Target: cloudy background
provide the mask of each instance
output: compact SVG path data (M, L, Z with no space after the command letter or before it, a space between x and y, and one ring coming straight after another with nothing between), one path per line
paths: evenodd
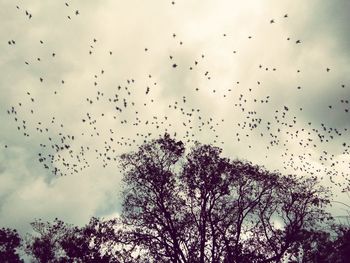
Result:
M296 173L304 176L317 175L324 184L332 188L335 200L348 203L350 198L340 192L348 186L350 158L350 80L350 27L347 21L350 10L350 2L346 0L264 0L237 1L231 0L175 0L174 5L171 0L85 1L20 1L0 0L0 73L0 225L26 230L35 218L50 220L56 217L75 224L85 224L91 216L112 216L120 211L120 187L121 173L114 159L120 154L133 150L145 140L149 140L167 132L190 145L193 139L223 147L226 156L248 160L285 173ZM345 214L344 207L336 203L331 210L336 216Z

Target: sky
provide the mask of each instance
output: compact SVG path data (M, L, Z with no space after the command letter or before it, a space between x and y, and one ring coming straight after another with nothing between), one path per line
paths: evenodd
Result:
M323 185L332 188L335 200L350 204L348 194L341 191L349 186L350 156L350 27L347 22L350 9L350 2L346 0L251 0L247 1L229 0L154 0L150 1L136 0L22 1L0 0L0 122L0 225L27 231L35 217L50 221L56 217L73 224L84 225L92 216L113 217L120 212L122 172L116 163L120 154L136 150L138 145L162 135L166 132L190 146L196 140L222 147L224 156L246 160L286 174L293 173L303 176L317 175ZM345 207L337 203L329 210L337 216L346 214Z

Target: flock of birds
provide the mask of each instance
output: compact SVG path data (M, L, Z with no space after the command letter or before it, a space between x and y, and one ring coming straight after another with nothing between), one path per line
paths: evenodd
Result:
M260 150L266 159L275 157L269 157L269 152L279 152L282 168L312 175L326 175L336 185L348 190L350 165L349 159L338 159L339 155L350 156L350 128L331 127L326 123L315 123L298 117L306 109L292 107L282 102L277 106L270 101L274 99L274 94L265 94L261 96L261 88L265 83L261 80L256 80L256 85L246 84L236 81L230 89L222 90L218 85L209 92L199 85L180 93L164 108L158 106L164 104L157 93L164 88L158 83L156 74L145 73L146 84L132 77L121 81L112 87L104 86L103 79L108 72L102 68L99 72L91 76L90 88L94 92L85 97L81 93L82 113L79 122L80 129L72 130L56 116L48 112L42 120L37 120L43 98L29 90L25 91L26 98L18 101L7 109L8 116L16 125L17 131L29 140L33 138L40 138L40 150L37 154L37 158L44 168L56 175L62 176L77 174L100 161L103 167L116 163L119 155L167 132L178 139L191 144L200 138L206 138L207 142L224 148L228 145L236 145L256 153L255 141L264 146L264 151ZM207 54L203 53L188 65L178 62L175 54L167 54L169 60L168 69L175 72L180 69L192 72L196 71L205 81L215 81L215 72L210 72L210 61L206 60ZM215 113L213 109L204 108L200 101L204 93L224 105L230 105L230 109L225 116L232 116L233 120ZM340 98L337 105L323 105L330 111L336 111L346 119L350 121L350 91L349 96ZM49 56L23 61L26 66L55 59L58 54L54 51L48 51ZM63 79L54 85L50 96L44 99L54 101L67 83ZM259 64L254 68L262 74L278 71L277 67ZM100 40L93 37L86 52L86 56L93 56ZM44 71L38 78L38 87L44 89L48 80ZM170 32L169 37L180 46L185 45L176 33ZM32 13L17 6L15 7L20 10L31 20L35 19ZM111 50L98 50L111 57L119 57ZM79 10L71 10L72 14L66 17L70 20L80 14ZM9 48L16 48L16 39L9 39L8 44ZM45 48L45 39L39 39L37 44ZM294 45L302 45L302 40L295 38ZM202 73L197 67L204 64L206 69ZM269 19L266 23L275 24L277 19ZM303 92L302 85L297 85L296 91ZM348 89L343 82L337 89ZM288 14L282 14L281 19L289 19ZM151 55L149 47L145 47L144 52ZM298 150L289 149L290 145L296 145ZM253 41L253 35L247 35L248 41ZM324 73L330 73L331 69L327 66ZM234 55L241 50L231 50ZM298 68L296 74L303 74ZM69 3L65 3L66 8L70 8ZM6 149L12 146L5 144ZM287 41L293 40L288 36ZM218 38L228 36L224 34Z

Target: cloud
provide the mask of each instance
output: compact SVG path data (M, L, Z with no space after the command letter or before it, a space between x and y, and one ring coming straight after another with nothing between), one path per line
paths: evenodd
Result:
M62 2L44 2L35 0L20 4L20 9L11 1L2 1L0 37L0 58L1 120L4 124L0 132L2 155L0 164L1 182L0 224L16 226L24 230L34 217L50 218L59 217L73 223L84 224L91 215L106 215L120 212L119 196L121 173L112 161L121 153L136 149L136 145L167 131L185 141L193 139L223 147L225 155L249 160L272 169L305 174L321 169L320 177L328 178L327 172L335 169L340 176L348 170L343 162L348 154L348 146L342 143L349 141L349 114L344 110L350 107L339 101L349 99L349 49L346 23L348 2L338 0L328 4L318 0L308 1L231 1L176 1L175 6L165 1L74 1L67 6ZM48 170L59 169L68 176L56 177ZM49 169L45 169L37 160L43 156ZM29 21L25 9L34 15ZM16 45L8 45L8 40L16 40ZM319 134L325 136L322 143Z
M119 179L118 172L111 169L89 171L85 176L79 175L69 177L55 178L49 181L45 180L47 176L43 171L40 166L36 165L33 167L34 160L30 160L32 154L27 149L14 147L9 151L1 151L1 169L0 178L1 186L0 190L1 195L0 212L2 216L0 222L1 226L15 227L23 231L28 229L29 225L35 218L41 218L45 220L51 220L57 217L76 224L82 224L88 221L91 216L96 215L105 216L105 210L114 207L115 211L119 210L117 203L118 201L118 191Z

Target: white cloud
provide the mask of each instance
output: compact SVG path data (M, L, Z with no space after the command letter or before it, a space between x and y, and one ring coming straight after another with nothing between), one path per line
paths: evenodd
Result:
M13 1L5 1L0 14L2 24L0 48L6 51L0 54L1 121L5 124L0 133L3 144L9 144L8 149L4 149L0 165L0 179L1 187L0 224L15 225L24 229L34 217L51 218L56 216L81 225L92 215L104 215L118 211L118 191L120 187L120 173L114 164L102 170L103 154L112 157L135 148L132 141L141 144L149 131L154 138L166 130L177 133L180 140L189 131L189 137L211 144L215 139L224 149L225 155L247 159L272 169L283 168L283 154L286 149L295 156L302 155L304 150L297 142L311 138L318 147L310 150L312 156L304 161L315 167L328 167L318 160L325 150L338 156L343 148L342 143L349 140L349 133L343 130L349 126L349 115L344 112L346 106L338 100L348 98L348 87L341 89L341 84L346 83L349 70L348 50L341 49L345 37L328 24L329 18L322 1L240 1L177 1L174 6L167 1L75 1L67 8L63 2L44 2L35 0L22 3L18 11ZM39 152L46 156L51 153L57 161L49 166L64 169L62 158L71 163L77 163L76 155L86 159L91 166L76 175L56 178L37 163ZM342 132L330 143L321 145L316 134L322 130L321 122ZM60 144L62 136L75 135L74 142L69 140L70 150L55 152L50 148L50 144ZM262 119L257 128L251 131L248 126L253 118ZM17 115L7 115L5 111L14 105ZM292 123L295 116L297 122L292 129L280 122ZM23 13L27 9L34 15L30 21ZM289 110L282 119L283 106L288 106ZM8 46L7 41L16 39L16 45ZM290 138L298 129L302 136ZM107 99L115 99L118 94L118 103L110 103ZM121 114L115 110L115 105L125 110ZM339 173L347 171L347 167L339 166ZM272 147L270 142L279 139L279 144ZM128 108L124 109L123 99L127 100ZM334 111L328 110L328 104L334 105ZM21 135L26 131L31 135L26 138ZM82 145L85 150L84 155L79 155ZM149 96L145 94L147 85L150 89ZM299 39L303 42L299 46L294 42ZM87 103L86 98L93 100L93 104ZM260 103L268 97L269 103ZM23 132L23 119L27 128ZM77 8L81 14L74 15ZM326 74L327 66L332 69ZM135 83L127 84L133 78ZM242 107L233 105L241 103Z

